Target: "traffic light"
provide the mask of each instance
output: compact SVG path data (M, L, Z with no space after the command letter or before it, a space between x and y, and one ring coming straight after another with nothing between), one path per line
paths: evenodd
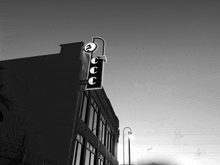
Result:
M103 68L103 59L101 57L97 57L98 56L94 57L90 57L90 60L88 70L88 82L86 86L86 90L100 89L102 88L102 84Z

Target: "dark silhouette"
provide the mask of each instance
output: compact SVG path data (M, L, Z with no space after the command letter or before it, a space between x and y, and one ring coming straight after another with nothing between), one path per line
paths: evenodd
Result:
M3 87L3 83L0 87L0 101L4 106L5 104L5 106L9 112L10 109L8 103L12 103L12 101L11 101L6 97L2 95L2 90L4 86ZM0 122L4 121L3 120L3 107L0 107Z
M3 92L2 91L5 86L5 84L1 84L0 87L0 102L6 107L9 112L10 112L10 108L8 103L14 103L14 102L10 100L10 99L3 95L2 94ZM0 110L0 122L2 122L4 118L3 113L3 108L1 105ZM0 70L4 69L4 68L0 66Z

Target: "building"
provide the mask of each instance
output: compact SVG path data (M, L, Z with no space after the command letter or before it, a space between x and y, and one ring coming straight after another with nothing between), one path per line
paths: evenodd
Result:
M0 61L0 111L0 165L10 164L37 165L101 165L107 164L118 165L117 156L117 147L119 135L119 121L103 88L99 90L93 90L87 91L81 81L86 79L89 57L82 49L84 45L82 42L61 45L61 53L54 54Z

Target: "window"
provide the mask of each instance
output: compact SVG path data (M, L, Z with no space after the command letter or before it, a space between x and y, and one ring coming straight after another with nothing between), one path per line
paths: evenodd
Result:
M77 138L76 138L74 151L73 156L73 160L72 165L80 165L82 154L83 141L83 137L81 135L77 134Z
M111 143L110 145L111 141L111 130L109 126L107 124L106 135L106 147L108 151L110 151L110 147Z
M95 160L96 150L88 141L87 143L86 156L85 161L85 165L94 165L95 164Z
M99 154L98 165L104 165L104 157L100 152Z
M86 91L83 91L83 95L80 111L79 116L82 120L83 121L85 122L86 118L86 113L87 115L86 111L87 111L88 97L88 90L84 90Z
M114 157L115 155L115 136L116 135L112 134L111 139L111 146L110 150Z
M96 136L97 134L97 127L98 119L97 121L98 115L98 109L97 105L91 97L90 115L89 120L89 127L93 132Z
M111 165L111 162L106 159L106 165Z
M106 121L103 115L101 113L100 115L100 120L99 135L99 139L104 145L105 141L105 133Z

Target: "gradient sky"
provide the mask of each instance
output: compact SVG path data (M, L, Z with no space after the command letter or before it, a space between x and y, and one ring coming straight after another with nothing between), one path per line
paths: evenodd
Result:
M56 53L60 51L60 44L78 42L82 41L86 43L92 41L92 37L99 36L106 40L106 54L108 61L105 65L103 86L120 121L119 163L122 163L122 131L124 127L130 127L135 137L131 142L131 155L132 163L136 163L140 159L147 161L153 161L160 158L184 165L215 165L220 163L220 57L220 4L219 0L214 1L210 0L193 0L189 1L183 0L145 0L133 1L129 0L111 1L85 1L81 2L69 1L34 1L28 0L16 1L2 0L0 7L0 56L1 60ZM127 129L125 135L127 145ZM128 158L126 153L126 164Z

